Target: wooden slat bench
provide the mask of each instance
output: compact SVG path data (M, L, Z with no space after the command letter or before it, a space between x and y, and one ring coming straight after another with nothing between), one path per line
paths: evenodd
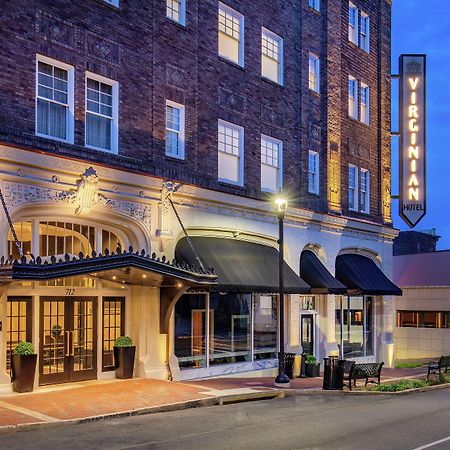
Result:
M450 366L450 356L441 356L439 360L440 361L433 361L429 362L428 367L428 369L427 380L431 374L436 374L441 375L443 369L445 369L444 372L446 374Z
M356 379L365 379L365 386L369 383L380 384L381 374L382 368L385 362L377 363L355 363L354 361L350 361L346 360L344 364L344 386L347 386L352 391L352 381L355 388L356 386ZM348 384L345 384L345 381L348 381Z

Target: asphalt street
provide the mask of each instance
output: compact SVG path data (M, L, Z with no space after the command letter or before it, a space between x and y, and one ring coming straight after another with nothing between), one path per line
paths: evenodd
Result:
M77 449L287 449L414 449L450 449L450 389L399 396L373 396L328 394L293 397L171 412L50 428L33 431L15 433L0 436L0 448L9 450L58 449L68 450Z

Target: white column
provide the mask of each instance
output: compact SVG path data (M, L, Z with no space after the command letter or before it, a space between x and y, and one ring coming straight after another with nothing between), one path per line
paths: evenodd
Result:
M331 294L322 297L325 299L324 310L324 319L325 321L324 330L326 334L325 344L324 347L325 353L324 357L329 356L339 356L338 344L336 340L335 324L335 320L336 296Z
M286 305L286 318L285 322L287 330L286 337L286 352L301 353L300 340L300 296L297 294L292 294L285 297L289 298L288 299Z

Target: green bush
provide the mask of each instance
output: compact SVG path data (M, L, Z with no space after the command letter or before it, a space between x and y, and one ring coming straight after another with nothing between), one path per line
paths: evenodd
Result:
M396 392L410 389L426 387L430 384L425 380L401 380L394 383L383 384L377 385L373 388L374 391L385 392Z
M116 340L114 346L117 347L132 347L133 345L132 339L128 336L119 336Z
M421 362L397 362L399 363L395 363L395 368L403 369L410 368L415 368L422 367L424 364Z
M15 348L13 354L17 355L26 356L35 354L33 344L29 342L21 341L20 341Z
M305 363L311 365L317 365L317 360L315 356L311 354L308 354L306 358Z

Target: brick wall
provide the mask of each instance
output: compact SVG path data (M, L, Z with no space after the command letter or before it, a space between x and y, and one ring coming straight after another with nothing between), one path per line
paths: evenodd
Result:
M165 1L122 0L119 9L101 0L86 0L82 3L65 0L45 1L5 0L2 4L0 47L0 141L27 148L139 171L225 192L257 198L268 197L260 190L260 134L267 134L283 141L284 186L294 202L303 207L320 211L330 210L348 215L347 166L350 161L371 171L371 217L359 216L378 222L388 219L382 200L382 193L389 188L389 115L390 5L387 0L361 0L353 2L371 17L371 55L347 42L348 5L346 1L322 0L320 14L309 8L306 0L226 1L228 5L245 15L245 67L241 68L220 58L217 52L217 0L187 0L187 27L181 26L165 18ZM75 145L68 145L35 136L35 61L38 53L75 66ZM84 99L86 70L118 81L120 86L119 125L119 155L114 155L84 148ZM219 118L245 127L244 188L217 182L217 122ZM186 106L186 159L179 160L165 156L164 143L166 98ZM284 86L261 79L261 29L262 25L284 38ZM371 86L371 126L367 127L347 117L347 81L349 72ZM319 151L321 169L320 196L309 195L307 187L308 149ZM321 57L321 88L319 96L308 89L308 55L310 51Z

